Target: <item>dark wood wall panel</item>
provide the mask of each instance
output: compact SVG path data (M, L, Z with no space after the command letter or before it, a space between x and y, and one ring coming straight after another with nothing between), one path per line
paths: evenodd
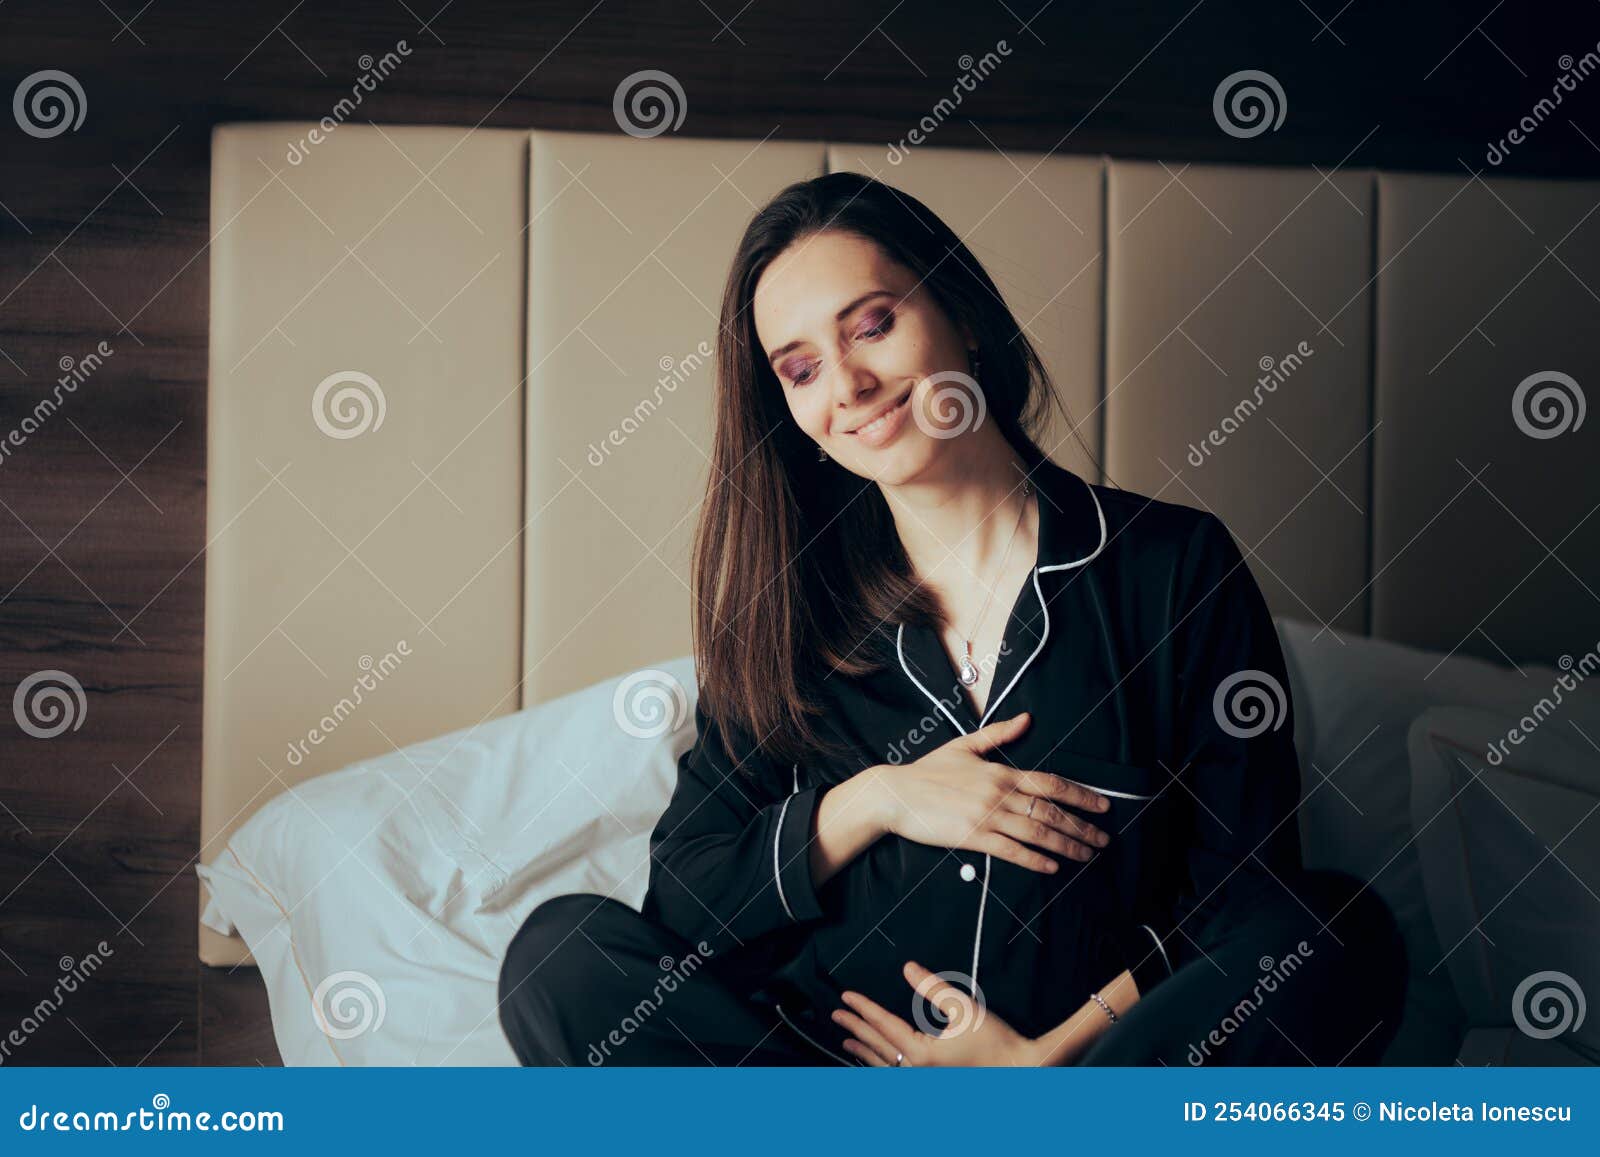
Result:
M0 439L51 390L61 358L80 359L104 340L115 352L34 436L0 463L0 685L5 701L36 671L64 669L82 684L87 709L80 728L50 739L31 738L7 715L0 726L0 1037L20 1022L54 983L63 956L76 961L103 939L113 948L102 970L6 1059L6 1064L277 1063L258 976L201 969L196 934L203 605L209 139L212 124L237 120L319 119L351 88L362 53L381 54L406 38L412 55L360 106L358 120L616 131L611 97L621 79L644 68L671 72L688 94L684 135L895 142L952 90L963 54L983 55L1005 38L1012 54L931 137L934 145L1258 162L1466 171L1552 87L1563 53L1580 57L1600 42L1600 7L1571 4L1343 4L1341 0L1084 4L779 2L675 3L653 0L559 3L361 0L331 6L162 0L148 7L83 0L11 0L0 8L0 96L43 68L75 76L88 97L83 127L45 140L0 120ZM1600 80L1589 80L1496 171L1591 176L1600 173ZM1243 68L1269 71L1285 85L1289 111L1280 130L1245 140L1220 132L1210 105L1219 80Z

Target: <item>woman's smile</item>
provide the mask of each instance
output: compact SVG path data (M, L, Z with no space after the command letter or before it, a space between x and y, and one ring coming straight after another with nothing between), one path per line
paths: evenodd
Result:
M844 435L856 437L859 441L872 448L880 448L894 439L903 428L909 411L908 403L912 395L910 390L900 400L871 420L852 430L843 431Z

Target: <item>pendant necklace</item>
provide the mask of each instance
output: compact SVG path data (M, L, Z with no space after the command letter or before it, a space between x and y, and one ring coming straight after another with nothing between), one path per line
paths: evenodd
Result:
M972 660L972 637L976 635L994 595L994 586L990 585L987 597L969 634L963 639L965 652L959 664L958 677L962 685L969 687L976 685L981 673ZM1022 485L1023 501L1019 515L997 570L996 581L1003 575L1004 569L1028 505L1027 500L1033 489L1030 482L1024 478Z

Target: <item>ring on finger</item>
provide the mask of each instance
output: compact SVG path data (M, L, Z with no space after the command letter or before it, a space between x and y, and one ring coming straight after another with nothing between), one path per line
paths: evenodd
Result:
M894 1062L894 1067L904 1067L904 1053L897 1051Z
M1032 818L1034 806L1038 801L1038 796L1030 797L1030 802L1026 814L1027 818Z

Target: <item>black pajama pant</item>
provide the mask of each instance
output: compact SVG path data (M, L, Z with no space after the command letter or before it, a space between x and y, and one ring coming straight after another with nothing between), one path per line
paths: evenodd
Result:
M1183 927L1174 935L1191 937L1199 952L1110 1025L1075 1063L1089 1065L1376 1065L1400 1023L1407 976L1405 947L1388 905L1356 878L1336 871L1307 871L1227 904L1201 927ZM532 911L508 947L499 979L499 1018L514 1052L524 1065L779 1066L859 1063L824 1044L825 1036L813 1030L832 1010L817 1010L809 1021L800 1010L775 1009L726 976L684 939L615 899L584 893L553 898Z

